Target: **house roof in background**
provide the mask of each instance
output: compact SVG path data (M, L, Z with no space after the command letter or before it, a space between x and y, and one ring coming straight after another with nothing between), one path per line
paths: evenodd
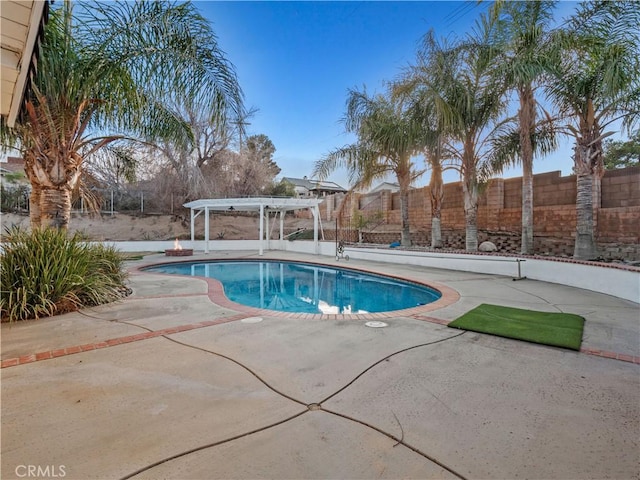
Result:
M287 177L283 177L282 180L292 184L293 185L297 187L302 187L306 188L310 190L314 187L311 181L306 178L300 179L301 178Z
M21 110L26 89L32 72L35 67L39 42L43 34L43 26L46 21L49 0L22 0L18 1L2 1L0 11L0 23L1 27L0 40L0 48L2 87L0 102L0 114L6 118L7 125L12 129Z
M383 182L378 185L370 190L369 191L368 193L372 193L385 190L397 191L400 189L400 185L398 183L388 182Z
M342 187L335 182L315 180L311 179L303 178L303 179L291 177L283 177L282 181L286 181L297 187L303 187L310 191L318 190L325 191L346 192L347 190Z

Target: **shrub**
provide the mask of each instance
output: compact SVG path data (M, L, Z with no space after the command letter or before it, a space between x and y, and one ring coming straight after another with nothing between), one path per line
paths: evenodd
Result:
M79 233L69 237L66 232L53 229L39 229L29 232L15 227L8 229L0 259L1 278L0 283L1 296L0 301L2 322L38 318L77 310L84 307L108 303L127 295L130 290L124 285L127 275L123 268L123 259L114 248L84 242Z

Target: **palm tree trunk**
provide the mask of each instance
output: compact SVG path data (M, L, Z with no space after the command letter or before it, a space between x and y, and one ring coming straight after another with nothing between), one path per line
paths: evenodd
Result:
M409 171L398 174L398 180L400 188L399 195L400 193L401 219L401 245L405 247L411 246L411 241L409 219L409 192L411 180Z
M401 232L401 245L406 247L411 246L411 241L409 221L409 210L408 206L409 200L409 193L408 189L400 191L401 217L401 223L402 227Z
M41 228L50 228L67 229L69 224L71 208L71 191L65 187L59 188L54 188L44 187L32 183L32 190L30 196L30 223L32 229Z
M80 163L82 159L79 155L71 153L70 158L59 157L47 158L29 149L25 153L25 172L32 186L32 191L30 197L30 216L32 228L51 228L68 229L71 211L71 194L79 179L81 170Z
M577 139L574 154L574 170L576 174L577 189L576 202L576 241L573 252L573 257L582 260L589 260L598 257L598 250L595 239L595 226L593 212L594 183L597 175L601 170L602 156L602 143L599 139L599 128L595 127L585 131Z
M576 237L574 249L574 258L586 260L597 257L597 250L595 242L594 233L593 198L593 173L577 174L576 225Z
M464 207L465 211L465 249L468 251L478 251L477 221L478 199L478 187L475 175L466 176L463 182Z
M475 154L475 147L472 132L468 133L463 152L462 165L463 182L462 182L464 202L465 220L465 249L468 251L478 251L477 221L478 199L479 192L478 191L477 164Z
M522 222L521 245L521 254L529 254L533 253L533 240L534 242L533 233L533 174L530 164L526 170L523 163L522 196Z
M65 186L55 188L44 188L41 195L40 207L41 215L41 227L48 228L67 229L69 224L71 209L71 191Z
M29 201L29 211L31 228L36 229L41 227L41 214L40 209L41 189L39 185L32 182L31 187L31 191Z
M431 248L442 248L441 219L441 211L444 193L442 174L442 166L437 158L430 161L432 169L429 187L431 200Z
M441 218L432 217L431 224L431 248L436 249L442 248L443 245L441 229Z
M521 253L526 254L533 253L533 150L531 136L535 122L535 102L532 89L530 83L519 89L520 108L518 113L520 128L519 137L520 135L521 159L523 168L522 187L522 218Z

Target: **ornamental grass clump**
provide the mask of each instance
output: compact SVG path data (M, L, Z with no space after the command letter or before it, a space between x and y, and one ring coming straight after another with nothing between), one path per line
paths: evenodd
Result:
M0 285L1 293L0 302L2 322L39 318L77 310L84 307L93 306L111 302L127 295L129 290L125 285L127 275L123 268L123 259L114 248L85 242L79 233L69 236L66 231L54 229L38 229L28 232L15 227L6 231L0 258L1 278Z

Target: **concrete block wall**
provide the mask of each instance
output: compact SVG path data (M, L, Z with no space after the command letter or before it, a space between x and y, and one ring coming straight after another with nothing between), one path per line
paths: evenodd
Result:
M640 206L630 207L603 208L598 211L598 240L604 242L640 243Z
M640 167L630 167L628 168L608 171L602 179L602 208L635 207L640 207Z
M640 166L606 172L601 182L600 208L595 211L596 237L601 256L605 258L620 258L630 260L640 260ZM555 255L572 255L575 241L576 211L576 175L563 176L557 171L534 175L534 248L536 253ZM479 198L478 219L479 241L491 240L504 252L519 252L521 226L522 178L506 179L492 179ZM464 248L465 213L461 181L444 184L445 193L441 213L441 222L445 246L451 248ZM409 217L412 233L412 240L418 245L430 245L431 200L428 186L411 190L409 198ZM375 193L375 204L383 210L386 226L384 233L370 232L364 236L370 243L390 243L399 237L401 221L399 193L388 192ZM367 195L359 195L358 204L367 204ZM389 228L396 225L397 231Z

